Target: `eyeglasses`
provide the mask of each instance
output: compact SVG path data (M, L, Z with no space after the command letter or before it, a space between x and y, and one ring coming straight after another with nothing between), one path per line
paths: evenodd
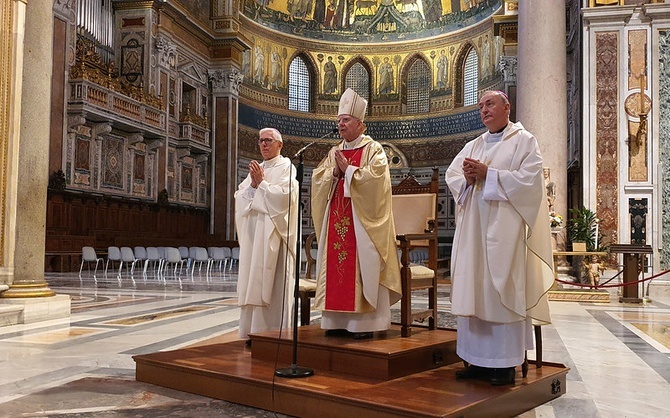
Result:
M259 146L264 144L269 145L275 141L273 138L262 138L258 140L258 144Z

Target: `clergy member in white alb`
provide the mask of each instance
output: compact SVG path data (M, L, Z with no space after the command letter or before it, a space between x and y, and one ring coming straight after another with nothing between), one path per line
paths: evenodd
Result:
M347 89L340 98L337 123L339 133L343 140L333 147L312 173L312 213L318 244L315 308L322 310L321 326L328 336L348 336L358 339L374 338L374 332L389 330L391 323L391 306L400 299L401 289L399 264L396 251L395 232L392 213L391 184L387 157L381 144L363 133L366 128L364 123L367 101L351 89Z
M289 327L292 315L298 212L298 184L295 178L296 170L289 158L279 155L284 143L279 131L273 128L260 129L258 143L264 162L250 161L249 174L235 192L235 219L240 250L237 290L238 303L240 307L239 336L250 346L249 334Z
M525 350L533 348L532 321L539 325L551 323L546 293L553 283L553 262L547 204L543 180L543 163L536 138L519 123L509 122L510 103L506 95L499 91L489 91L480 99L479 106L481 119L488 131L467 144L450 165L446 173L446 181L457 204L456 228L451 255L452 313L457 315L457 354L470 365L456 372L457 378L474 378L487 380L494 385L514 384L515 379L515 367L523 363Z

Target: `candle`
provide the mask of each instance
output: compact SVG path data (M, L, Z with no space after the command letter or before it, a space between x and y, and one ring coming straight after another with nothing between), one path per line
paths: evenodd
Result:
M598 219L596 219L595 232L595 246L594 250L597 251L598 251L598 242L599 228Z

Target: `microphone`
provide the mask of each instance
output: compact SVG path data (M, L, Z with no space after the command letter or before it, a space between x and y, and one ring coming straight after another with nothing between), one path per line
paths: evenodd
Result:
M302 155L304 151L320 140L325 138L330 135L339 132L338 128L333 128L325 134L320 137L316 140L311 142L305 146L298 150L292 158L296 158Z

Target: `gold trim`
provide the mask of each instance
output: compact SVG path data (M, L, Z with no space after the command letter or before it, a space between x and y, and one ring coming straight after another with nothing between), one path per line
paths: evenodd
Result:
M46 282L45 283L29 284L22 284L10 285L9 289L1 294L0 293L0 298L26 298L49 297L54 296L57 294L49 288Z

